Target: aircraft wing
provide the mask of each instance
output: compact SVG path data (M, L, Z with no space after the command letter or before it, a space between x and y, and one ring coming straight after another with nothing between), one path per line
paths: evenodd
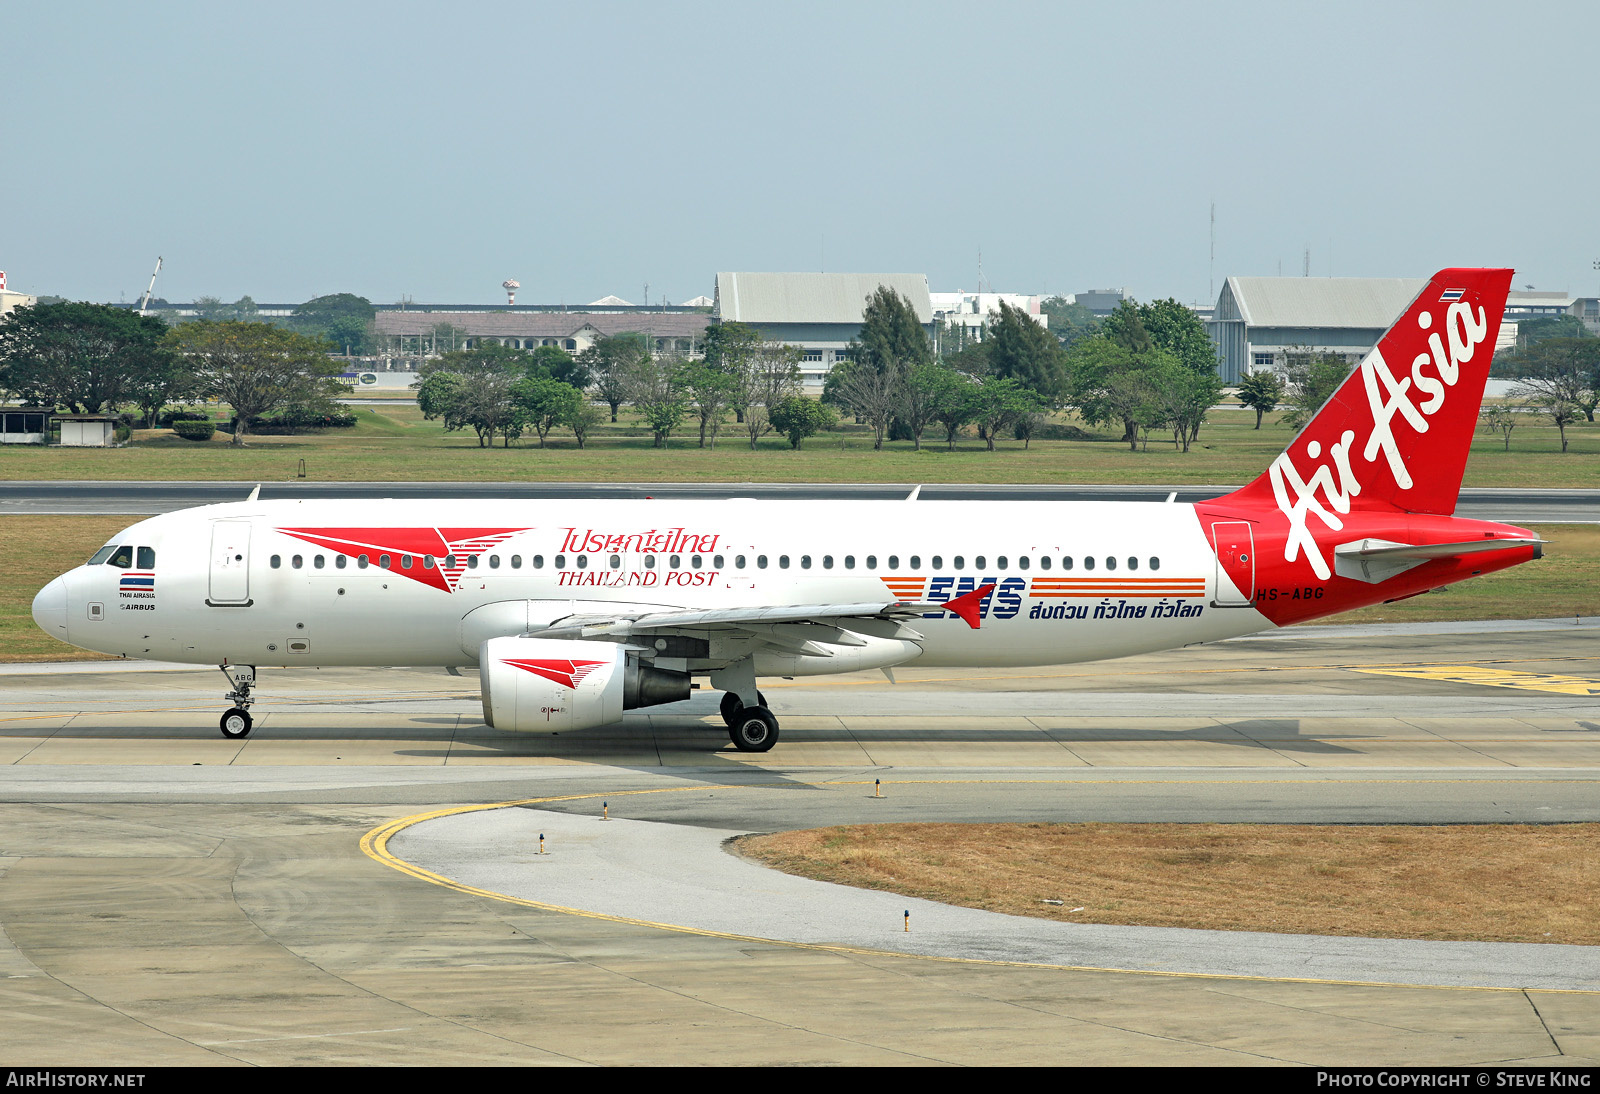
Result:
M570 617L541 632L541 637L574 638L625 637L686 628L744 629L749 627L788 623L814 623L835 626L846 621L884 620L896 622L917 617L925 612L946 609L947 604L900 601L885 601L776 606L758 606L718 609L651 612L632 617L624 615L613 617L591 615Z

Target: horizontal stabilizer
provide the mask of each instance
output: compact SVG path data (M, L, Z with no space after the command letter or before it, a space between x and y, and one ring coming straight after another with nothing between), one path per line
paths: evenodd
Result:
M1516 537L1497 537L1455 542L1414 545L1373 538L1367 538L1339 545L1335 549L1335 571L1339 576L1369 583L1379 583L1431 560L1520 547L1534 546L1538 557L1537 547L1547 541L1538 538Z

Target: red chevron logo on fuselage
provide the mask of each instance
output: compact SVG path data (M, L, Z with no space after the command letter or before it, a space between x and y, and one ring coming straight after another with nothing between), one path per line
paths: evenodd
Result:
M280 532L331 551L359 559L365 556L371 564L382 566L387 558L390 571L421 584L448 592L453 592L470 559L529 528L339 527L310 528L279 528Z
M605 661L584 661L565 659L502 659L503 663L513 666L572 689L596 668L609 663Z

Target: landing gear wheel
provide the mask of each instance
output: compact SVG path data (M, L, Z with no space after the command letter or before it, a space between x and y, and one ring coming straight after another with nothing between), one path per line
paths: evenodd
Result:
M731 730L738 715L744 708L741 700L737 693L729 692L723 694L720 706L721 717ZM764 695L758 691L758 702L761 708L767 707L767 702Z
M222 735L226 738L235 739L247 737L250 732L254 721L248 711L242 708L235 707L223 714L220 720L220 727Z
M765 752L770 750L778 740L779 730L777 719L764 707L742 708L730 725L730 739L738 750L748 752Z

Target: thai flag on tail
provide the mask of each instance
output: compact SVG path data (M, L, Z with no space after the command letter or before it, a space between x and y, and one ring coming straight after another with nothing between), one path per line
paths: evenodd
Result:
M1464 290L1459 288L1446 289L1441 295L1440 302L1452 302L1459 301L1464 294Z

